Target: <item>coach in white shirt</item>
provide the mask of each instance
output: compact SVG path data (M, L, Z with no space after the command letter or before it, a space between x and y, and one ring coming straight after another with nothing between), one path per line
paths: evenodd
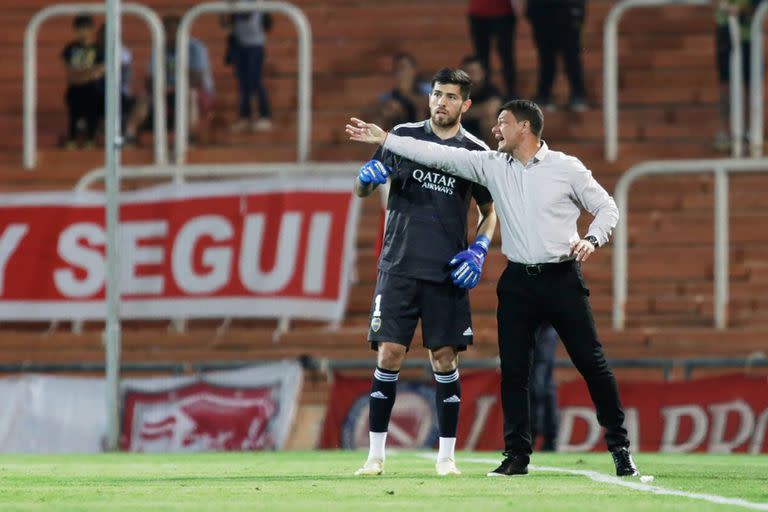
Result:
M509 261L498 283L498 332L502 379L501 390L504 424L505 460L488 476L526 475L532 447L529 416L528 383L536 328L548 320L556 329L576 367L585 379L596 408L598 421L606 430L605 438L619 476L635 476L639 474L629 451L629 442L615 378L605 359L597 334L580 266L599 247L607 243L619 217L615 202L577 158L550 149L542 139L543 113L534 102L515 99L502 106L492 131L498 143L497 151L471 151L389 134L377 126L354 118L346 129L351 140L383 145L390 152L478 183L488 188L494 200L501 229L502 251ZM579 237L577 225L581 207L595 216L585 238Z

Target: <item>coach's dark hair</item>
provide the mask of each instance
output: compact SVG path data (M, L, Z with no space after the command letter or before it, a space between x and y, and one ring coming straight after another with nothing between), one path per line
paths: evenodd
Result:
M510 111L518 121L529 121L532 133L538 137L542 135L544 121L542 112L539 106L533 101L521 99L517 99L508 102L501 106L499 110L499 115L504 111Z
M440 69L432 78L431 85L433 89L436 83L460 85L460 92L463 100L469 99L472 83L472 82L469 76L465 71L458 69L446 68Z

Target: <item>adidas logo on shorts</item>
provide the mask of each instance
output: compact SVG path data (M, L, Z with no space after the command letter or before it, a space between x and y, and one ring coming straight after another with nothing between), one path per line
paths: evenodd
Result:
M463 336L472 336L473 334L472 328L470 327L469 327L463 332Z

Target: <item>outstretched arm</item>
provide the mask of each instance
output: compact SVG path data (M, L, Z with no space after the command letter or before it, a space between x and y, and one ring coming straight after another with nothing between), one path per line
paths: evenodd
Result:
M466 149L450 147L435 143L389 134L375 124L365 122L356 118L351 118L351 124L346 124L346 132L349 136L350 140L381 145L387 150L413 161L431 167L441 169L446 172L483 185L488 185L483 165L483 161L488 158L488 152L472 151Z

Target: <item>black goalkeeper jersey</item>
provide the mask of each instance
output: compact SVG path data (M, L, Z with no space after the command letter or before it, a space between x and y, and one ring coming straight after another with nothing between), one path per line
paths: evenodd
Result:
M492 201L489 191L484 187L433 168L429 168L389 152L380 147L373 158L381 161L392 168L385 234L378 269L389 273L436 282L443 282L448 279L452 268L448 265L453 256L467 247L467 219L470 197L474 197L478 205L484 205ZM461 128L458 134L451 139L443 140L433 133L429 120L396 126L393 130L394 134L466 149L484 151L490 150L482 141Z

